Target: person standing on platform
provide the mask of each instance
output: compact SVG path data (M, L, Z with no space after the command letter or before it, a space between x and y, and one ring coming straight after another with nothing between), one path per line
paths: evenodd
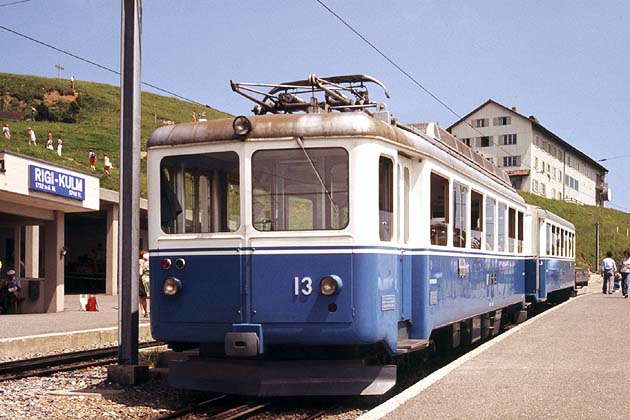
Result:
M148 258L149 256L147 251L141 250L139 258L139 302L140 306L143 312L143 317L148 317L147 302L148 297L149 299L149 288L150 284L149 279L149 263Z
M616 264L612 257L612 252L607 250L607 256L602 262L601 267L603 275L603 281L602 292L605 294L612 294L614 289L613 290L614 275L617 270Z
M630 274L630 250L625 250L623 254L623 258L621 259L620 264L619 270L621 274L621 283L622 293L624 298L628 298L628 277Z
M21 288L21 284L19 279L16 275L16 271L12 269L7 271L7 278L2 287L0 291L0 305L2 308L0 309L1 313L6 313L9 311L16 312L19 292Z

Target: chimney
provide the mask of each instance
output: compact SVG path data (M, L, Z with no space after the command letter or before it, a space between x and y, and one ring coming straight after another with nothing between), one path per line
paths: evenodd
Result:
M512 106L511 110L514 112L517 112L517 107L516 106Z

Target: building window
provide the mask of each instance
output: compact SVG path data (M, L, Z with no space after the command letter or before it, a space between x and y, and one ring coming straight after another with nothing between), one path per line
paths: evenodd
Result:
M506 167L510 167L519 166L520 157L518 156L507 156L503 157L503 166Z
M533 180L533 190L534 192L538 192L538 182L537 180Z
M471 147L471 139L469 138L462 138L461 141L462 142L468 146Z
M545 196L546 198L546 184L545 184L541 182L540 185L541 195Z
M517 143L517 134L507 134L501 136L503 141L503 145L516 145Z
M511 124L511 117L509 116L503 116L499 117L495 117L493 122L495 126L503 126Z
M489 147L491 144L490 139L492 138L489 136L483 136L478 139L480 139L479 143L479 147Z
M473 127L478 128L484 127L488 127L489 123L488 125L489 120L487 119L483 119L477 119L473 120Z
M538 170L539 162L538 157L535 157L534 160L534 169L537 170Z
M565 174L565 185L574 190L579 191L579 181L576 179L570 176Z

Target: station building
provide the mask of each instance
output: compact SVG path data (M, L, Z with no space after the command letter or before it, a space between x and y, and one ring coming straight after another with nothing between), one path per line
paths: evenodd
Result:
M506 171L516 189L540 195L547 198L570 201L580 204L603 206L612 197L606 181L607 169L545 127L533 116L526 117L518 112L516 108L509 108L489 99L449 127L448 131L481 155Z
M64 310L64 293L104 293L118 295L118 240L119 192L101 189L98 176L0 149L0 244L0 280L9 269L15 269L22 282L19 300L19 313L59 312ZM141 200L141 218L140 248L147 245L147 200Z

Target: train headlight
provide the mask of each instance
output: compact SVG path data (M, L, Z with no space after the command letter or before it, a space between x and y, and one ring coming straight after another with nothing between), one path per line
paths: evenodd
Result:
M176 268L179 270L181 270L185 268L186 264L185 260L182 258L178 258L175 263Z
M323 277L320 281L320 293L326 296L331 296L337 293L342 289L343 283L340 277L335 275L330 275Z
M176 278L173 277L169 277L164 281L163 286L163 293L168 296L172 296L180 292L182 288L182 284L180 280Z
M237 136L244 137L250 133L252 129L252 123L247 117L243 116L237 116L233 121L233 128L234 132Z
M161 263L161 265L162 269L167 270L170 268L172 263L170 259L168 258L164 258Z

